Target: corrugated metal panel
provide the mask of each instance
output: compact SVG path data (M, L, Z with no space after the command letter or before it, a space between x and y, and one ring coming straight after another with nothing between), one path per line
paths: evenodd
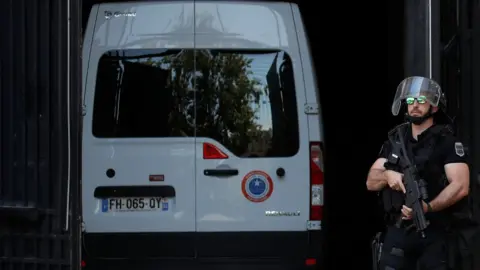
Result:
M441 50L440 58L441 62L441 84L446 93L448 104L447 108L450 115L455 117L455 125L457 129L457 135L464 144L468 150L470 160L471 182L471 191L470 201L476 219L480 221L480 203L478 196L480 189L480 144L478 138L480 138L480 127L478 123L480 119L480 110L478 104L479 97L480 77L476 75L480 70L480 39L478 33L480 33L480 11L478 3L474 1L457 1L438 2L440 19L440 37L438 46Z
M476 219L480 222L480 200L478 195L480 194L480 138L480 106L478 106L480 98L480 78L478 75L480 71L480 5L477 1L469 0L469 1L459 1L459 17L458 32L460 48L459 47L460 65L460 84L462 91L460 106L464 121L470 128L466 130L464 137L469 139L469 151L471 162L471 194L473 194L471 201ZM480 253L477 249L476 256Z
M78 216L78 140L79 117L76 116L79 90L79 49L68 50L71 41L78 44L80 25L79 20L80 12L78 1L42 0L3 0L0 12L0 29L1 33L0 52L0 240L0 269L10 270L19 269L70 269L74 266L78 266L78 222L70 222ZM69 31L68 17L69 9L77 8L72 15L72 31ZM69 138L69 130L75 136ZM67 210L67 200L70 196L70 202ZM74 58L69 58L69 53L73 54Z

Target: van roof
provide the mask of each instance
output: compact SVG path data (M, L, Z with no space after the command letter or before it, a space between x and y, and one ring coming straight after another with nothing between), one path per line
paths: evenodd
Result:
M163 47L177 47L176 40L180 40L193 34L197 37L196 47L237 48L288 48L292 37L296 37L290 4L279 2L261 2L247 1L243 2L203 1L198 2L189 1L147 2L114 3L100 4L97 20L97 33L104 35L93 38L101 43L97 45L110 45L118 48L121 43L126 47L136 47L138 41L148 36L154 41L164 40ZM108 36L104 34L108 31Z

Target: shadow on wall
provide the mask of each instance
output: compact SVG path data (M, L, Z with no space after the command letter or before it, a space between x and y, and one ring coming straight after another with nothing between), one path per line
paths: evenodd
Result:
M366 191L365 183L368 170L376 158L389 130L404 119L400 117L392 117L390 109L396 87L403 77L403 1L389 1L384 14L378 12L378 6L367 7L363 1L357 8L354 3L350 4L349 11L341 12L335 18L335 10L346 10L340 6L323 10L306 3L301 5L315 63L323 113L326 142L325 227L326 237L325 248L327 269L335 269L350 267L371 269L370 241L374 234L382 228L383 221L376 193ZM357 9L363 11L354 15L351 11ZM388 28L384 28L386 19ZM384 39L388 35L388 44Z

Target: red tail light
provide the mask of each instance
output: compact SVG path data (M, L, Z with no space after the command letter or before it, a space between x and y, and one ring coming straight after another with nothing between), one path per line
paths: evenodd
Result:
M228 155L227 155L219 149L214 145L209 143L203 143L203 158L206 159L228 159Z
M320 221L323 217L323 204L324 182L324 167L323 146L321 142L310 142L310 184L311 188L310 209L310 220Z
M308 258L307 260L306 258L305 265L308 266L315 266L317 263L316 259L312 258Z

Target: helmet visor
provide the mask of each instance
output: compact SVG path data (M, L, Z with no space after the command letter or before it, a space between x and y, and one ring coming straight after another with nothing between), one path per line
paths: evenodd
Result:
M438 83L431 79L423 77L419 77L415 76L404 79L399 85L396 92L393 102L391 110L393 115L398 115L403 100L407 99L411 102L416 100L420 103L424 103L423 101L427 102L433 106L438 106L439 103L442 96L441 89Z

